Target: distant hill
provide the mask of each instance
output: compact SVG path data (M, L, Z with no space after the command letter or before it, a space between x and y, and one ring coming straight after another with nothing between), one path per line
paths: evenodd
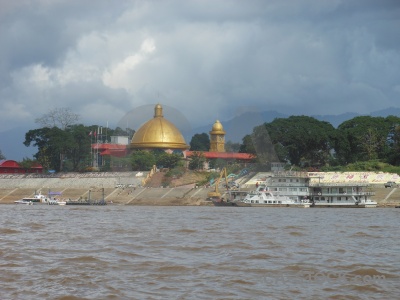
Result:
M220 120L226 132L226 141L238 142L242 142L243 137L248 134L251 134L254 127L258 126L266 122L270 122L277 118L286 118L291 116L274 111L263 111L261 112L246 112L235 117L229 120ZM337 115L310 115L319 120L328 122L336 128L343 122L363 114L349 112ZM386 117L392 115L400 117L400 108L390 108L373 112L368 115L375 117L379 116L382 117ZM214 123L192 129L194 133L208 133L211 129L213 124Z

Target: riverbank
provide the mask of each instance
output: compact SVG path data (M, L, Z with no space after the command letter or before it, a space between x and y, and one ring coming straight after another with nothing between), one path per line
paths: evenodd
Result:
M2 175L0 179L0 204L12 204L17 200L27 197L31 197L36 193L40 192L46 195L50 192L57 192L62 195L58 196L61 200L104 200L110 203L126 205L177 206L205 206L212 205L211 201L207 201L207 194L214 188L198 187L193 183L188 183L184 185L163 188L161 187L153 187L149 188L141 186L143 178L147 174L139 173L142 176L137 176L138 172L112 172L110 173L71 173L59 174L56 176L49 176L31 175L27 176L17 175ZM383 184L371 185L371 190L375 195L371 198L378 202L379 207L392 207L400 205L400 188L384 188ZM255 188L250 179L247 183L242 185L242 190L247 191ZM185 182L182 178L180 183Z

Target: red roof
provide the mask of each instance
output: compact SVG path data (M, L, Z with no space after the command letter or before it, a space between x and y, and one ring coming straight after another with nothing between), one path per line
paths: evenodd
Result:
M97 150L101 153L99 154L103 156L105 155L109 155L119 157L123 157L127 155L127 145L115 144L110 144L106 143L108 144L92 144L92 149Z
M114 150L125 150L127 149L127 145L115 144L105 143L107 144L92 144L92 148L95 149L103 150L107 149Z
M0 166L3 167L9 167L20 168L20 166L16 161L12 160L0 160Z
M210 159L218 159L216 158L225 159L229 159L246 160L250 160L255 158L254 154L246 153L224 152L211 152L191 151L187 151L185 156L189 157L195 154L196 153L201 153L205 158Z
M23 168L19 163L13 160L0 160L0 173L42 173L43 169L43 168L39 163L35 162L34 162L32 166L28 169Z

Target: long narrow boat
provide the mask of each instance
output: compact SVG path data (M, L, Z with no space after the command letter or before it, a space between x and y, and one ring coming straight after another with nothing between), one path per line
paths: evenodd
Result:
M211 200L215 206L238 206L237 202L233 201L228 201L221 198L222 199L213 199Z

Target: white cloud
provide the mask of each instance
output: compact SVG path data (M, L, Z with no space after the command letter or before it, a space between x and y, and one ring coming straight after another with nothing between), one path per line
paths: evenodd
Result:
M140 64L146 63L146 62L150 57L151 55L156 49L153 38L149 38L144 40L138 52L130 55L123 59L123 61L118 63L114 66L112 66L110 71L105 71L103 75L103 83L107 86L111 88L123 88L129 91L135 92L134 91L135 82L132 82L129 75L134 72L136 67Z

